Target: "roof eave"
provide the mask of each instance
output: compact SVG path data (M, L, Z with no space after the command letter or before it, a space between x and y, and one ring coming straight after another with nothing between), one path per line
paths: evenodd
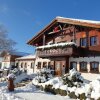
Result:
M37 33L37 35L36 35L31 39L27 42L27 44L32 45L33 41L40 37L41 36L42 36L45 31L49 29L47 28L49 28L57 22L57 21L56 17L52 22L51 20L51 23L47 25L44 29Z

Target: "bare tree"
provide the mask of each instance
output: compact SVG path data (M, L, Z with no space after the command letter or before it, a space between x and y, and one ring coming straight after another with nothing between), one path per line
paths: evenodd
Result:
M17 43L13 40L8 38L7 31L3 25L0 25L0 52L5 51L11 51L15 50L14 47L16 44Z

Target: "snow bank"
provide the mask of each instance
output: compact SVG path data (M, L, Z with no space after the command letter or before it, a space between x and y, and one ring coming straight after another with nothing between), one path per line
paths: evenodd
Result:
M98 77L98 78L90 83L92 89L91 96L91 97L96 99L100 99L100 77Z
M16 77L15 82L14 80L15 85L17 83L19 83L23 80L27 78L29 78L29 76L25 73L23 73L17 76Z

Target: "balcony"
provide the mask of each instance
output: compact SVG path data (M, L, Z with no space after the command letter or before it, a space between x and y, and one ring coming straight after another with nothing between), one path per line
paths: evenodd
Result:
M65 56L78 55L78 48L76 44L72 42L67 42L69 43L61 43L49 45L41 46L37 47L37 56L42 57L48 57L61 56Z

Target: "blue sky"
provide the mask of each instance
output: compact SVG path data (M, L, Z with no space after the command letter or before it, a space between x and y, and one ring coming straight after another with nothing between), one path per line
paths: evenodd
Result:
M8 31L8 35L9 37L17 42L16 49L19 51L31 53L34 53L34 48L31 46L29 46L25 43L30 39L39 31L52 20L57 16L67 17L74 18L84 19L93 20L100 20L100 0L0 0L0 24L2 24L6 27Z

